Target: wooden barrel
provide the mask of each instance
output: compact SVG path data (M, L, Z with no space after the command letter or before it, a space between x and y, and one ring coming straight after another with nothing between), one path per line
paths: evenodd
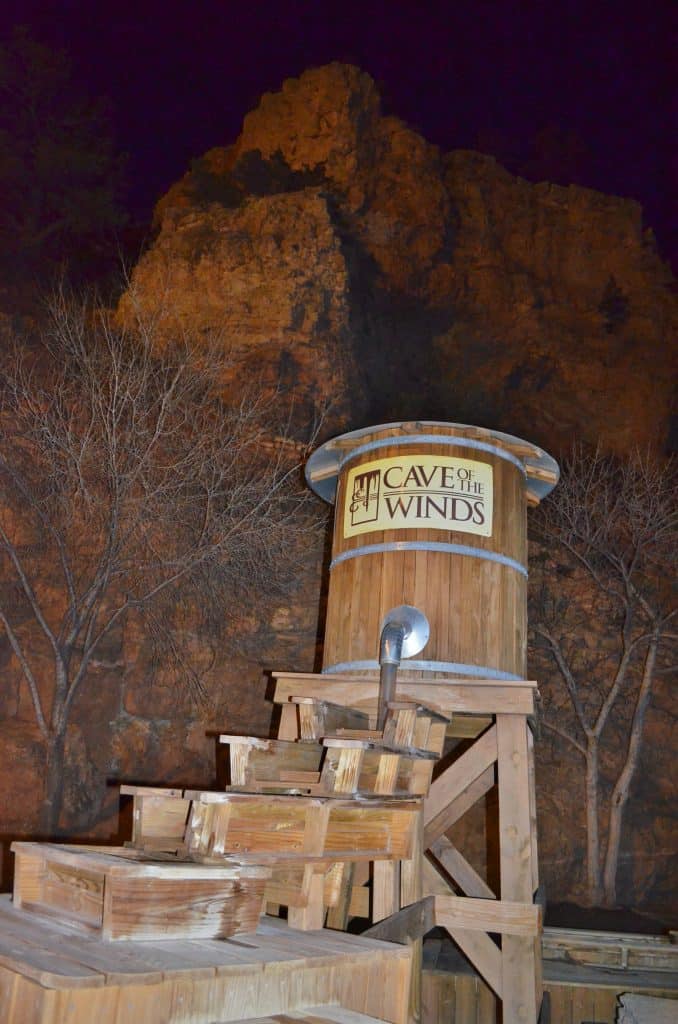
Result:
M323 660L323 673L378 672L379 639L385 614L401 604L414 605L428 617L431 638L421 653L403 662L403 670L434 675L505 679L524 679L527 635L527 552L526 505L538 502L558 480L558 466L544 451L509 435L456 424L421 422L382 425L347 434L326 443L308 460L307 479L317 493L336 504Z

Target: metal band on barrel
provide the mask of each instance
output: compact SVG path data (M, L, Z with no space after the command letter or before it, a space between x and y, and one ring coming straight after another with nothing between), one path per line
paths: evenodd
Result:
M404 551L427 551L473 557L495 562L509 567L527 577L528 573L527 567L507 555L467 545L440 542L424 541L397 541L365 545L342 552L334 558L330 564L330 571L340 564L350 559L367 555Z
M402 671L410 670L442 673L458 675L468 677L510 682L521 681L524 677L493 668L460 663L432 661L421 661L413 659L402 660L400 667ZM374 659L337 663L322 669L322 674L327 675L356 672L380 669L379 661ZM427 683L435 684L438 680L420 680Z
M527 474L525 466L513 453L485 442L468 438L452 437L441 435L419 435L415 437L398 437L378 439L355 448L340 458L339 464L341 468L358 456L365 453L387 447L398 446L410 446L424 444L435 444L469 448L490 453L515 465L526 478Z

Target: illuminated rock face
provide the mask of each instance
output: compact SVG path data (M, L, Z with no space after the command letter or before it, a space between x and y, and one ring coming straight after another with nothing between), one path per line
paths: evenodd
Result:
M245 117L242 134L232 147L208 151L158 204L159 238L135 270L134 283L144 302L158 304L172 279L172 306L199 326L218 324L269 378L294 382L303 402L337 400L332 425L338 428L406 417L466 420L525 434L554 450L576 436L621 452L638 443L661 448L667 437L672 385L670 342L677 318L669 274L655 252L637 203L580 188L529 183L506 172L492 157L461 150L445 156L395 117L381 115L377 89L368 75L351 66L332 64L288 81Z

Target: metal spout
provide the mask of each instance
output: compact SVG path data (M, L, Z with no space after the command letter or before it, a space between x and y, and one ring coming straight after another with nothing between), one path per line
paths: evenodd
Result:
M409 657L419 652L427 643L429 636L429 625L424 613L412 606L404 605L393 609L386 615L382 627L379 652L380 675L377 720L377 727L381 732L384 728L388 706L395 694L398 668L403 657Z

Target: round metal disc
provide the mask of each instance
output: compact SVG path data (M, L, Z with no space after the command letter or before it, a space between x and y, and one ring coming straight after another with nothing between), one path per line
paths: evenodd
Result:
M405 630L402 648L402 658L411 657L420 652L428 642L430 634L429 623L425 614L414 606L403 605L392 609L385 616L380 629L380 635L387 624L395 624L402 625Z

